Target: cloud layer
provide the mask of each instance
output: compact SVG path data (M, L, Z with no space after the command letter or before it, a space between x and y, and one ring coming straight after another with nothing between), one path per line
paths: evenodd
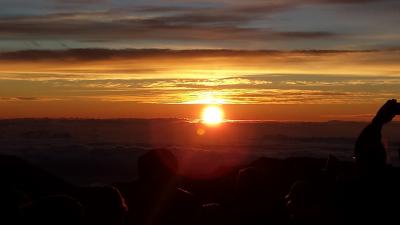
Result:
M164 1L137 1L133 2L123 1L55 1L33 0L21 7L21 2L5 0L4 5L8 10L0 11L0 48L11 50L33 48L77 48L98 47L106 45L112 48L130 47L205 48L232 48L251 49L258 48L281 49L306 49L313 48L338 49L346 46L355 49L365 49L372 46L389 46L396 45L396 39L400 34L394 27L399 21L397 11L400 7L400 2L391 0L291 0L269 1L199 1L176 1L172 3ZM360 41L367 41L367 46L359 45ZM383 34L377 38L376 33Z
M2 78L43 80L60 79L126 79L149 78L217 78L269 74L325 74L348 75L392 76L400 75L400 51L395 49L389 50L348 51L328 50L299 51L235 50L181 50L159 49L126 49L120 50L98 49L75 49L73 50L52 50L40 51L36 50L0 53L0 71Z
M150 103L163 104L210 104L214 103L233 104L367 104L383 102L384 100L398 96L400 87L400 78L391 77L352 76L316 75L298 75L263 75L214 79L119 79L75 80L50 80L46 81L22 80L1 80L0 86L3 101L92 101Z

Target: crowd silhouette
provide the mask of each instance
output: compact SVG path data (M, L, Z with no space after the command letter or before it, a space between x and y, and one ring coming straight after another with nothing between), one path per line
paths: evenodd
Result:
M399 111L397 100L389 100L380 109L369 125L362 131L355 144L354 154L355 162L340 161L332 155L327 159L299 158L278 159L261 158L241 168L235 168L225 176L206 180L197 180L179 175L178 171L179 165L174 155L168 149L153 149L141 156L138 161L138 179L130 182L122 182L107 186L99 185L82 187L69 184L13 156L0 156L2 184L0 188L0 224L85 225L132 225L193 224L197 225L228 224L232 225L253 224L381 224L396 222L400 197L400 172L398 168L388 165L386 161L386 151L381 139L381 131L384 125L390 122Z

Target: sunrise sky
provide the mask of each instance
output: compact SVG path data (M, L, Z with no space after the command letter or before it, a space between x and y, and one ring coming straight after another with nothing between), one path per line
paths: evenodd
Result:
M204 1L178 0L160 1L96 0L1 0L0 20L0 118L30 117L141 118L182 118L195 119L199 117L203 104L222 104L227 119L248 120L301 120L314 121L337 120L368 120L387 98L400 98L400 0L260 0L248 1L224 0Z

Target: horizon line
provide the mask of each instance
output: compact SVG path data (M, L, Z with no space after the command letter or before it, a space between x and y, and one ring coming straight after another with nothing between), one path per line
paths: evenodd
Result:
M73 117L16 117L12 118L0 118L0 121L13 120L71 120L69 121L77 120L75 121L84 120L97 120L101 121L124 120L165 120L163 121L170 120L177 120L186 122L191 123L201 123L201 119L195 119L171 117L158 117L150 118L128 117L117 117L107 118ZM229 123L259 123L272 122L295 123L317 123L340 122L350 122L361 123L370 122L370 120L342 120L338 119L324 120L272 120L250 119L226 119L220 124ZM400 121L391 121L394 122L400 122Z

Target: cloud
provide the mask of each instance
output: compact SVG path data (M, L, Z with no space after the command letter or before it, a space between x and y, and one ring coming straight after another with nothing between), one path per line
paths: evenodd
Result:
M28 101L38 100L38 98L36 97L16 97L15 99L19 100Z
M99 4L97 3L109 2L109 0L55 0L55 2L57 2L67 4L84 4L95 3ZM49 1L52 2L54 2L54 0Z
M290 38L310 39L325 38L334 38L335 34L331 31L311 30L297 31L283 30L276 30L266 27L254 27L246 25L254 21L268 19L270 15L287 10L294 3L284 2L276 3L250 4L243 5L227 4L219 7L171 6L142 6L101 10L95 11L80 11L53 13L34 16L22 16L6 17L0 21L0 39L12 39L31 40L39 39L88 41L92 40L103 41L128 40L177 40L228 41L240 40L247 41L262 41L268 39L272 40ZM85 3L88 1L76 1Z
M382 2L382 0L310 0L305 0L305 2L315 3L330 4L362 4L374 2ZM392 1L390 0L383 0L384 1Z
M50 80L46 81L14 80L0 80L0 88L4 94L3 101L77 101L100 101L105 102L109 101L164 104L201 103L214 101L229 104L366 104L379 103L396 96L400 87L400 78L388 76L377 77L363 76L345 76L321 74L315 75L291 74L293 75L265 75L236 77L216 79L179 79L175 78L163 79L116 79L82 80ZM28 97L36 95L40 97Z
M3 39L25 39L29 40L36 39L67 40L73 40L88 41L92 40L103 41L128 40L191 40L214 41L228 41L241 40L252 41L269 39L272 40L283 40L287 37L291 39L296 38L306 39L329 38L334 38L336 34L326 31L282 31L265 28L256 28L239 26L237 23L243 23L244 17L233 15L193 15L189 16L185 15L165 18L139 19L135 19L123 18L106 21L81 18L82 19L65 19L63 14L58 18L52 14L53 19L38 18L36 19L10 19L0 21L0 37ZM75 16L79 18L80 14Z
M316 39L327 38L331 38L339 35L332 32L322 32L318 31L314 32L297 32L291 31L293 32L278 32L274 35L285 38L291 38L296 39L300 38L307 39Z
M212 1L208 2L176 1L172 4L164 1L142 1L136 2L114 1L96 1L95 5L92 0L76 0L74 1L52 1L45 5L37 12L20 8L21 12L0 14L0 42L19 42L20 48L26 48L26 42L40 41L43 46L33 46L37 48L67 48L61 45L55 46L54 42L68 43L67 46L80 47L97 47L106 45L117 48L126 47L177 47L181 48L208 47L228 48L237 47L253 49L257 47L283 49L298 49L309 48L314 46L332 48L348 43L358 44L363 37L373 35L381 31L382 26L370 25L371 29L365 29L362 25L369 21L396 19L396 14L388 15L385 7L377 7L379 12L361 16L367 22L360 22L359 12L371 8L375 10L374 4L383 5L394 1L352 0L348 1L340 0L291 0L269 1ZM351 14L349 18L331 13L321 14L328 7L330 12L344 8L345 12ZM367 44L376 45L388 38L382 37L374 40L370 40ZM337 26L342 22L347 24L348 19L354 19L357 23ZM320 23L307 18L315 14ZM356 11L354 5L362 5L362 9ZM35 0L28 6L35 5ZM354 28L349 32L349 26ZM395 33L393 30L385 33ZM395 42L389 39L389 44ZM294 28L293 23L299 25ZM303 10L308 13L303 15Z
M119 50L107 49L72 49L70 50L32 50L0 53L0 79L40 80L44 81L51 80L140 79L192 78L205 79L216 79L268 74L272 77L276 74L292 74L296 75L303 74L316 75L323 74L350 75L354 76L367 75L372 77L393 76L400 74L400 51L395 49L391 50L346 51L333 50L287 51L263 50L215 50L209 49L187 50L155 49L123 49ZM216 83L200 81L195 85L211 86ZM218 80L226 85L234 85L232 80L228 81Z
M195 57L235 57L258 56L288 56L293 55L316 56L344 54L361 53L368 53L381 52L377 50L353 51L349 50L309 50L287 51L265 50L256 50L252 51L248 50L210 49L184 50L162 49L70 49L66 50L26 50L10 52L4 52L0 53L0 61L84 61L91 61L117 59L132 59L176 57L180 58ZM317 36L324 36L324 33L307 34L301 33L283 33L278 35L294 36L298 36L302 37L306 35ZM391 51L397 52L397 49L392 49Z
M9 101L7 102L14 101L52 101L57 100L59 99L53 98L43 97L39 97L23 96L19 96L17 97L0 97L0 101Z

